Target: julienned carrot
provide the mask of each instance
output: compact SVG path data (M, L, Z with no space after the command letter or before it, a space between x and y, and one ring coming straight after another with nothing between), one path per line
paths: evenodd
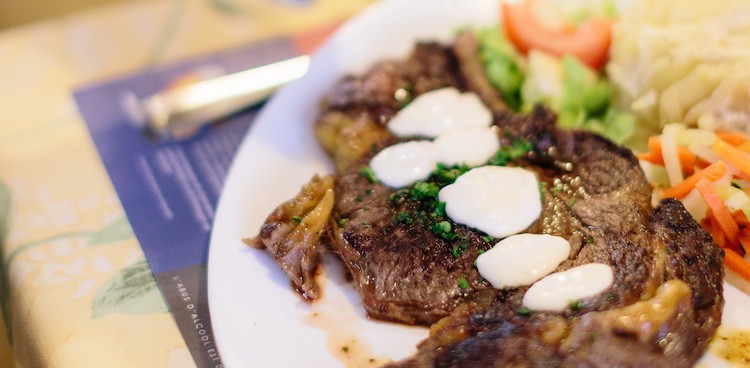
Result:
M750 229L744 228L746 229L741 229L740 232L738 239L739 243L742 248L741 252L747 253L747 251L750 251Z
M746 281L750 281L750 263L745 258L738 254L732 251L725 250L724 265L740 277Z
M707 232L718 246L722 248L726 248L727 242L726 236L716 221L714 216L712 216L709 210L706 216L701 220L700 224Z
M743 228L750 227L750 221L742 210L737 210L733 212L732 211L732 216L740 228Z
M750 152L750 141L746 142L748 143L744 143L737 146L738 149L744 152Z
M729 210L713 188L711 182L705 178L701 178L695 185L695 187L709 207L713 216L716 220L726 236L729 242L735 242L739 235L739 227L731 214Z
M747 153L721 140L719 140L713 145L712 150L724 160L731 164L744 173L750 175L750 155Z
M720 130L715 132L717 137L723 140L731 145L736 147L746 143L750 142L750 138L745 135L741 133L736 132L732 132Z
M696 185L701 179L705 179L709 181L713 181L717 180L725 175L727 169L726 165L722 161L718 161L697 172L680 182L671 187L664 190L662 194L664 198L670 197L679 199L685 197Z
M645 152L636 154L636 157L640 160L642 160L650 162L654 164L664 165L663 158L655 153L650 151Z
M660 138L656 136L653 136L648 139L647 146L649 152L638 155L638 158L655 164L664 165L664 163L661 142ZM697 158L695 154L690 151L686 148L681 146L677 146L678 157L683 171L689 174L693 173L695 163Z

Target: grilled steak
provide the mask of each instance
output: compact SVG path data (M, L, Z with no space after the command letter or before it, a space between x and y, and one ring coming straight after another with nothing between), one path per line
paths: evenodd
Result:
M376 318L414 324L430 324L447 315L475 291L490 288L489 284L482 281L473 263L480 252L490 248L496 240L484 238L484 234L462 225L453 225L456 239L446 239L431 228L443 219L426 218L421 200L412 196L400 197L391 189L378 182L371 182L360 174L361 167L368 162L365 157L359 165L353 165L337 175L334 189L338 196L333 214L340 224L344 218L345 225L332 227L333 248L341 257L351 272L362 296L369 315ZM650 188L632 155L596 135L582 132L568 133L555 131L553 115L539 108L533 115L525 117L510 117L500 113L498 121L506 146L514 140L523 139L536 142L536 148L528 156L511 163L536 172L544 194L542 216L526 232L555 234L569 240L572 249L570 259L560 266L560 270L592 262L611 264L616 272L616 284L627 286L610 292L617 298L605 298L602 303L611 304L610 300L633 302L639 298L647 284L652 256L644 245L647 220L650 209ZM458 287L461 277L470 282L466 288Z
M328 234L330 245L351 273L369 317L409 324L432 325L430 337L421 344L417 356L393 366L628 366L689 366L701 355L719 324L722 305L722 252L677 201L666 201L651 211L651 188L632 153L593 133L556 129L556 115L540 107L525 115L511 113L491 90L478 65L476 40L465 33L450 47L432 43L420 43L406 60L382 62L363 75L346 77L325 101L315 130L319 140L336 164L335 197ZM455 179L463 168L446 168L430 177L423 188L395 190L371 179L363 169L378 150L405 139L393 137L386 128L387 122L409 99L442 86L476 92L493 112L502 147L508 148L507 154L494 160L493 164L523 167L536 173L541 184L542 214L525 232L558 235L570 241L571 255L556 271L594 262L611 265L614 273L614 285L599 295L576 302L562 313L536 312L518 314L526 287L496 290L481 278L473 262L497 241L474 229L450 222L431 193ZM256 242L268 245L284 237L290 226L267 225ZM288 265L277 256L284 269L299 269Z
M676 200L664 200L651 214L645 239L628 247L646 246L648 255L640 260L649 264L629 267L650 275L646 284L661 284L656 292L632 283L614 285L616 290L634 287L644 292L640 301L614 300L609 307L603 300L588 301L584 310L570 311L564 314L544 313L519 314L521 290L484 292L432 327L430 337L420 344L418 355L391 367L499 367L503 366L576 367L690 367L700 357L720 322L722 302L722 252ZM637 261L638 256L625 256Z

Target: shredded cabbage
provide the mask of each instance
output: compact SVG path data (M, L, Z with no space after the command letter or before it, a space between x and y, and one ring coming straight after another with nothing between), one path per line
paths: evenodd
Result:
M645 129L657 134L668 123L679 123L712 131L723 129L750 133L750 0L636 0L621 16L620 20L615 26L607 71L609 79L615 89L617 104L634 112Z

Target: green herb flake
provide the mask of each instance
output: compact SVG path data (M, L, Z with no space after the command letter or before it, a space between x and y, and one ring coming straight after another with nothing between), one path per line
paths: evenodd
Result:
M576 203L576 198L572 198L568 201L567 206L570 209L574 208L573 207Z
M363 177L369 181L371 183L375 183L377 182L377 178L375 172L368 166L363 166L359 171L359 175Z
M434 183L421 181L416 183L415 183L411 191L411 195L413 199L418 201L427 199L430 200L435 200L441 187Z
M407 225L412 224L414 220L413 218L408 212L404 211L400 211L392 220L394 224L398 224L402 223Z
M578 311L584 308L585 305L583 301L581 300L578 300L570 302L569 306L571 310L576 311Z
M292 217L292 221L293 221L297 223L301 223L302 219L302 217L300 216L294 216Z
M528 307L522 306L517 310L517 314L522 316L526 316L530 315L531 311Z
M436 216L441 217L446 217L447 215L445 208L446 208L446 202L439 202L435 208L435 209L433 212Z
M389 202L392 204L396 204L402 200L402 199L408 195L409 191L408 189L401 189L389 195Z
M342 228L345 227L349 220L350 219L345 218L341 218L336 221L338 227Z
M453 246L452 250L452 254L455 259L459 258L461 254L461 248L460 248L457 246Z
M495 241L495 238L489 235L485 235L481 237L484 242L490 243Z
M357 195L355 198L356 203L357 202L361 202L363 201L363 197L361 195Z
M545 198L545 193L546 183L544 182L539 182L539 191L541 202L545 202L546 196Z
M449 240L453 240L460 236L452 232L452 227L449 221L440 221L431 227L432 232L444 239Z
M491 165L504 166L509 162L524 156L534 148L530 141L518 139L513 141L510 145L503 146L496 152L495 156L490 159L488 163Z
M370 196L372 193L372 189L366 189L365 191L365 195Z
M587 243L589 244L593 244L595 240L595 239L592 235L588 235L587 239Z
M434 172L433 177L434 179L444 185L452 184L457 178L465 173L471 169L471 167L464 164L451 167L447 167L443 164L437 164L437 170Z
M595 332L588 332L586 335L586 339L589 344L594 343L596 339L596 335Z
M467 289L470 285L468 281L465 277L463 277L463 276L459 278L458 283L457 283L459 288L463 289Z

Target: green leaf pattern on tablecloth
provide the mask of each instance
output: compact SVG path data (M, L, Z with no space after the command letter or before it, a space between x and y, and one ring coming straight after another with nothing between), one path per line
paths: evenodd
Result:
M116 313L123 314L138 314L168 312L168 308L155 279L145 259L142 259L120 270L98 288L91 303L92 311L92 319ZM6 271L16 257L30 250L41 246L45 246L58 239L73 238L83 239L84 243L87 247L115 244L133 237L134 233L126 217L123 215L106 224L98 230L90 231L69 231L30 241L16 246L12 251L0 253L0 258L5 254L4 260L0 264L5 266L0 273L0 301L6 325L10 330L9 291L9 285ZM0 245L3 245L7 233L12 212L11 192L4 183L0 180Z
M113 313L132 314L138 314L164 312L168 311L166 303L146 261L142 260L123 269L104 284L100 288L92 301L92 318L99 318Z
M6 184L0 181L0 306L8 337L8 341L12 341L10 314L9 287L9 283L7 269L1 266L6 263L3 260L4 253L1 248L4 248L10 226L12 211L12 201L10 191Z
M0 244L3 244L7 236L8 231L10 227L11 208L12 204L11 198L10 191L6 185L0 180Z
M99 245L111 243L128 239L134 235L131 227L127 219L123 216L110 223L98 231L93 233L87 244L89 246Z

